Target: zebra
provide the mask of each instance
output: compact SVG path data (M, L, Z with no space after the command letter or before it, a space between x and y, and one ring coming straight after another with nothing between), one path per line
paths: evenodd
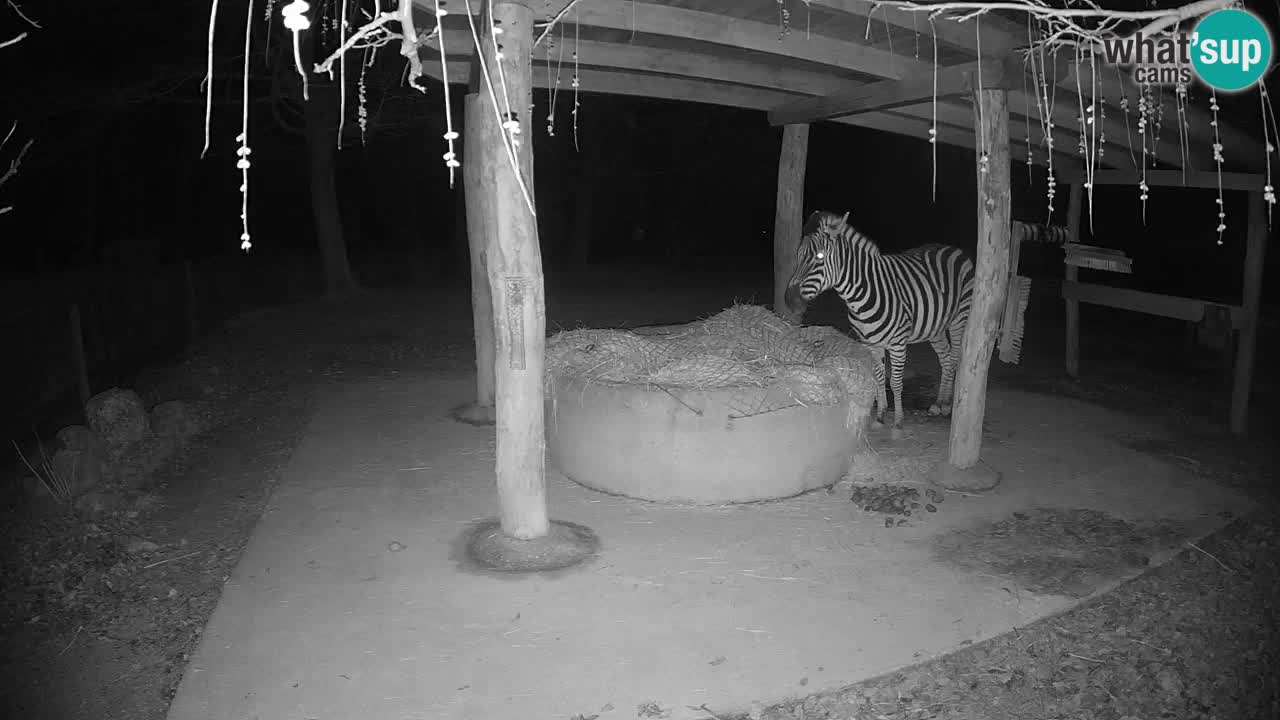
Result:
M930 415L950 415L956 368L972 301L975 265L963 250L934 243L894 254L884 254L870 238L848 224L848 216L817 210L806 221L796 256L796 266L784 295L787 308L800 317L812 299L831 288L845 300L849 321L856 339L882 353L889 366L889 379L895 402L892 438L901 438L903 421L902 382L907 345L928 340L938 358L941 370L937 400L929 409ZM881 427L885 411L884 362L876 367L878 409L874 417L874 426Z
M1029 243L1053 245L1061 247L1067 244L1070 239L1068 228L1062 226L1037 223L1028 223L1015 220L1011 220L1011 243Z

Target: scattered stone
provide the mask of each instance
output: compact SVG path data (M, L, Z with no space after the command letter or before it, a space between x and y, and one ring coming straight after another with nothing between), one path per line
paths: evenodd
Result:
M125 507L126 503L123 497L116 494L96 491L92 491L79 496L74 505L76 511L90 518L96 518L108 515Z
M161 437L185 437L195 434L199 429L199 422L186 403L180 400L172 400L155 405L151 414L151 427L155 434Z
M1157 684L1164 693L1175 698L1181 696L1184 688L1184 684L1180 675L1175 669L1168 667L1164 667L1157 673L1156 678Z
M50 463L53 472L62 484L70 498L77 497L100 483L102 475L102 457L91 450L73 450L64 448L56 451Z
M133 538L126 543L125 548L126 552L133 554L155 552L161 547L155 542L141 538Z
M91 429L82 425L71 425L61 429L56 436L59 448L69 450L95 453L105 458L105 444Z
M131 448L149 434L149 420L141 399L135 391L113 388L91 398L85 407L89 428L104 442L109 460L118 460Z

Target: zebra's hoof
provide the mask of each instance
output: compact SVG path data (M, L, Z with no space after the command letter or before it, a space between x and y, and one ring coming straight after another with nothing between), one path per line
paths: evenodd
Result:
M936 416L949 417L952 410L951 406L941 406L935 403L929 407L928 414L932 416Z
M884 423L879 420L872 418L870 421L870 427L873 429L880 429L884 427Z

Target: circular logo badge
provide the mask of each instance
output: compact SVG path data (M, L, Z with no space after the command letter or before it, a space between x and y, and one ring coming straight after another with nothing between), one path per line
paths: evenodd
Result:
M1232 91L1244 89L1258 82L1269 67L1272 56L1272 44L1270 32L1261 20L1250 12L1238 9L1222 9L1209 14L1198 23L1193 34L1192 64L1203 81L1217 90Z

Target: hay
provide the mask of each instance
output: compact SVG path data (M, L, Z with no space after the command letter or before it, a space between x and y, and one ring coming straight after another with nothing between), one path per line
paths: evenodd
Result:
M799 327L789 324L762 306L736 305L710 318L690 323L667 335L644 335L622 330L585 329L560 332L549 339L545 350L547 375L573 378L590 384L639 384L657 386L668 391L722 389L734 389L729 404L737 416L748 416L800 405L830 406L850 402L852 408L867 409L875 392L875 365L879 357L847 336L829 327Z

